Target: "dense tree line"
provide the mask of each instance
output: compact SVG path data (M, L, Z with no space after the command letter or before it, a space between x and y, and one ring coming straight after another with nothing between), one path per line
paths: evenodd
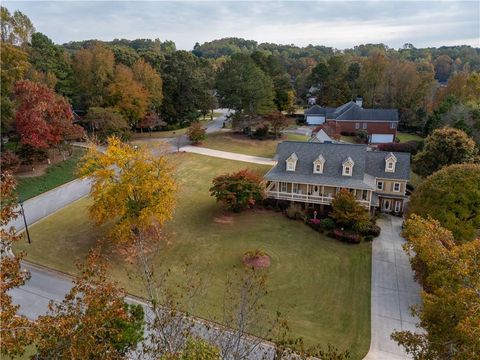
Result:
M28 112L18 115L23 103L14 90L17 82L26 80L46 87L69 103L77 114L88 114L78 122L88 131L95 131L101 140L112 134L125 137L130 129L178 128L187 126L219 105L235 109L238 115L246 115L249 125L258 125L258 118L277 111L293 113L296 105L305 105L308 97L314 96L319 104L326 106L337 106L362 95L366 107L399 109L401 129L427 135L438 127L449 126L463 130L478 143L480 139L480 103L478 95L480 91L480 49L464 46L418 49L409 43L397 50L382 44L368 44L341 51L330 47L309 45L305 47L271 44L236 38L227 38L195 45L192 51L178 51L173 42L156 39L117 39L107 42L88 40L56 45L45 35L37 32L27 16L18 11L11 14L2 6L2 40L1 44L2 86L1 110L2 132L21 139L22 135L18 132L17 117L29 117Z

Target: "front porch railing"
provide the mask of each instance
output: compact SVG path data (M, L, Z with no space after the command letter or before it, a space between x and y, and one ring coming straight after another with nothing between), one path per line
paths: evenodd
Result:
M298 201L308 203L326 204L328 205L332 203L333 197L331 196L311 195L289 192L267 191L267 197L282 200ZM366 200L356 200L364 206L368 206L371 204Z

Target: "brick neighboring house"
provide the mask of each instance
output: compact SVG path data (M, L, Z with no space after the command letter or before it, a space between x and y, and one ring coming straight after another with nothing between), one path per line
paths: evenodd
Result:
M355 102L351 101L336 108L322 107L318 105L313 106L304 112L305 120L308 125L316 125L333 122L339 125L342 132L354 133L359 130L365 130L369 135L369 142L373 144L394 142L397 133L398 121L398 110L394 109L365 109L361 106L363 102L361 98L357 98Z
M373 212L377 209L384 212L402 214L406 197L406 185L410 175L410 153L388 152L371 150L364 144L329 143L285 141L277 146L276 158L277 163L264 177L267 183L267 197L274 199L283 200L300 203L306 208L322 208L331 204L334 195L342 189L347 189L355 195L357 201Z

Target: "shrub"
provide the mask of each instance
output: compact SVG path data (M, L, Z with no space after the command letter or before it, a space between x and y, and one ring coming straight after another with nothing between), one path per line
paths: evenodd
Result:
M330 233L328 234L332 237L338 240L344 241L350 243L360 243L360 235L356 233L352 232L350 232L337 228Z
M330 218L325 218L320 221L321 226L323 229L328 231L333 229L335 226L335 221Z
M335 220L336 224L343 226L349 229L353 229L357 230L365 228L371 220L370 216L366 208L357 202L353 194L349 190L343 189L335 195L332 204L332 211L330 214L331 218Z
M366 240L364 241L373 241L374 237L375 236L369 235L365 235L364 239Z
M321 220L319 219L309 219L307 222L308 225L312 228L317 231L322 232Z
M253 137L259 139L266 139L268 136L269 129L269 125L267 124L261 124L263 125L259 125L255 130L253 134Z
M357 142L362 143L367 143L368 141L368 136L369 138L368 132L367 132L364 130L357 130L355 133L355 138Z
M403 152L408 152L414 155L418 152L421 146L421 142L419 141L407 141L409 142L401 143L388 143L380 144L378 145L378 149L382 151Z
M236 212L238 212L249 207L253 207L258 201L262 201L264 198L264 193L263 178L247 169L243 169L235 173L220 175L212 180L213 185L209 190L211 195L216 197L217 202L221 202L226 208Z
M286 209L285 214L289 219L292 219L297 220L302 218L303 214L301 210L299 205L295 204L290 204L290 206Z
M193 144L197 144L204 140L206 136L206 131L199 122L195 122L190 125L190 126L187 131L187 135L190 140L191 140Z
M20 165L20 160L18 156L13 152L9 150L4 150L6 151L2 151L0 159L0 166L2 171L9 171L14 172L19 169L18 168Z
M33 147L34 146L24 144L20 148L18 154L21 160L21 163L27 165L33 164L35 162L41 162L47 159L48 157L48 153L46 149L40 149Z

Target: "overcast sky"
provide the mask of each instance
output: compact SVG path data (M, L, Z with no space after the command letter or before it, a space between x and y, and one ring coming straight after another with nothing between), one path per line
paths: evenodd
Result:
M157 1L146 2L134 1L65 1L61 2L33 1L2 1L11 12L17 9L29 16L37 30L47 35L56 43L90 39L111 40L115 38L158 38L162 40L173 40L179 49L191 50L196 41L201 43L224 37L240 37L257 41L304 46L309 44L330 46L341 49L365 43L382 43L397 48L408 42L417 47L466 44L480 47L480 1L307 1L278 2L274 1L179 1L175 2Z

